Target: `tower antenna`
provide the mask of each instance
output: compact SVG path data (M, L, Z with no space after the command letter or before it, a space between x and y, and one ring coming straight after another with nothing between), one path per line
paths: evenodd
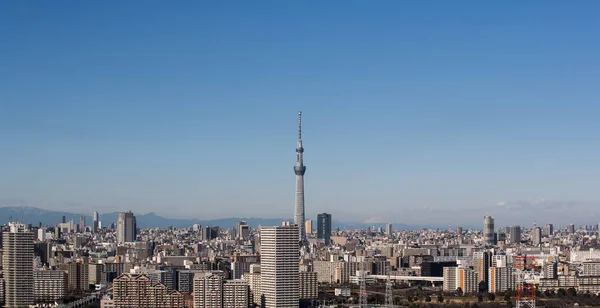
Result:
M298 139L301 140L302 138L302 111L299 111L298 114Z

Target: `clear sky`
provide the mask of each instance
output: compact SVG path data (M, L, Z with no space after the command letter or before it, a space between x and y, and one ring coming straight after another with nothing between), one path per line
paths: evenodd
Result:
M376 221L418 224L441 223L480 224L484 215L495 215L497 224L593 222L600 220L600 118L600 1L176 1L0 1L0 200L2 205L26 205L79 212L130 210L140 213L153 211L168 217L216 218L237 216L293 217L296 111L303 110L307 219L327 211L340 221Z

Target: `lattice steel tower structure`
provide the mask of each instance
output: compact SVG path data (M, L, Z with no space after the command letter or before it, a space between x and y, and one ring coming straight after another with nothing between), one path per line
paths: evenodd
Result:
M517 279L516 286L516 308L536 308L536 291L535 284L526 282L526 277L535 266L534 262L533 264L534 257L524 256L515 256L513 259L515 263L516 270L515 275Z
M360 278L360 286L359 303L359 307L362 308L367 308L367 301L366 280L366 272L365 263L364 259L361 263Z
M302 113L300 110L298 113L298 138L297 145L296 149L297 157L296 165L294 166L294 170L296 177L296 185L295 208L294 222L300 229L299 235L300 237L299 239L302 244L306 242L305 218L304 195L304 176L306 169L303 163L303 155L304 149L302 143Z
M388 275L386 284L385 305L386 308L394 308L393 295L393 285L390 277L391 273L390 265L387 265L386 268L388 272L387 275Z

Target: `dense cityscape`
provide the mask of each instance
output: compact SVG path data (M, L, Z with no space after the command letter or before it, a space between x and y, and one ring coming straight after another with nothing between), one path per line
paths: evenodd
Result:
M0 308L600 308L600 55L600 1L395 1L160 1L46 1L0 0Z
M240 308L253 307L279 308L296 307L434 307L438 305L457 306L559 307L600 303L600 250L596 250L599 226L577 226L570 224L561 230L550 223L538 226L500 225L490 216L483 217L482 230L447 229L395 230L392 225L353 230L332 229L334 213L321 213L314 220L305 218L303 149L301 112L298 118L297 160L294 170L296 177L296 198L293 222L283 222L278 226L251 226L245 221L239 221L234 228L194 225L184 229L138 229L135 213L128 211L118 213L117 222L103 222L98 212L93 213L91 223L83 215L79 221L63 219L52 227L11 222L2 230L2 271L0 300L5 307L100 307L105 308L148 307Z

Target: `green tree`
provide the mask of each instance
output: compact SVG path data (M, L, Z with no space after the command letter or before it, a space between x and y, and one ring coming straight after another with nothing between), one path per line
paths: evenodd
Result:
M440 293L437 298L437 302L439 303L443 303L444 299L442 294Z
M504 295L504 299L506 302L510 302L511 301L511 297L510 293L506 292L505 293Z
M558 297L562 297L566 296L566 290L563 288L559 288L557 291L557 293Z
M427 294L425 298L425 301L429 303L429 301L430 303L432 299L431 298L429 294Z
M566 292L568 296L573 297L577 295L577 290L574 288L568 288L566 291Z
M488 293L487 296L490 302L491 301L495 301L495 294L493 293Z
M478 294L477 299L478 297L478 301L479 303L483 302L483 296L480 292L480 294Z

